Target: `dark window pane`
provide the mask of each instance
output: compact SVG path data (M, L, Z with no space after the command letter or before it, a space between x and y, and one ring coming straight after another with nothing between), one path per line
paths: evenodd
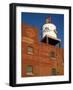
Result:
M52 52L49 53L50 58L56 58L56 53L52 51Z
M32 66L28 65L27 68L27 73L31 73L32 71Z
M56 75L57 73L55 68L52 68L52 75Z

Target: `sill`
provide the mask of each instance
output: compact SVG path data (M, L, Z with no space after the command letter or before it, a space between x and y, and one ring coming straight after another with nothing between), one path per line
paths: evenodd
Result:
M31 76L35 74L31 73L26 73L26 75L30 75Z
M56 58L54 57L50 57L51 59L56 60Z
M33 55L33 53L26 53L29 55Z

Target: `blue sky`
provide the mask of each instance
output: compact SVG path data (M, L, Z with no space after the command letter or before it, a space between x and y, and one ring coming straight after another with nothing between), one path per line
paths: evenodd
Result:
M64 48L64 15L62 14L51 14L47 13L49 14L41 13L32 13L22 12L21 20L23 24L24 23L29 24L29 25L37 27L39 32L39 38L41 41L42 33L42 27L44 23L45 25L45 21L48 16L51 16L51 19L52 23L56 25L57 30L58 34L58 38L61 39L61 47Z

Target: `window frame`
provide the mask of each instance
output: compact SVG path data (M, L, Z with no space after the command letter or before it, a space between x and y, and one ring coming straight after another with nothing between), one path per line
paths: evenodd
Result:
M27 46L27 54L32 55L33 55L34 51L32 46ZM30 49L32 50L29 50Z

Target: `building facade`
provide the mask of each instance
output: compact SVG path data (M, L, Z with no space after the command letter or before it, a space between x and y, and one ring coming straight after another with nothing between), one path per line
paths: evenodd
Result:
M25 77L40 76L45 76L60 75L64 75L64 52L63 48L61 48L55 45L56 42L57 44L58 40L59 39L55 39L50 37L47 38L45 35L44 38L40 41L39 42L38 29L36 27L32 27L32 26L26 24L22 24L22 39L21 43L22 45L22 49L21 53L22 57L21 61L22 59L21 72L21 77Z

